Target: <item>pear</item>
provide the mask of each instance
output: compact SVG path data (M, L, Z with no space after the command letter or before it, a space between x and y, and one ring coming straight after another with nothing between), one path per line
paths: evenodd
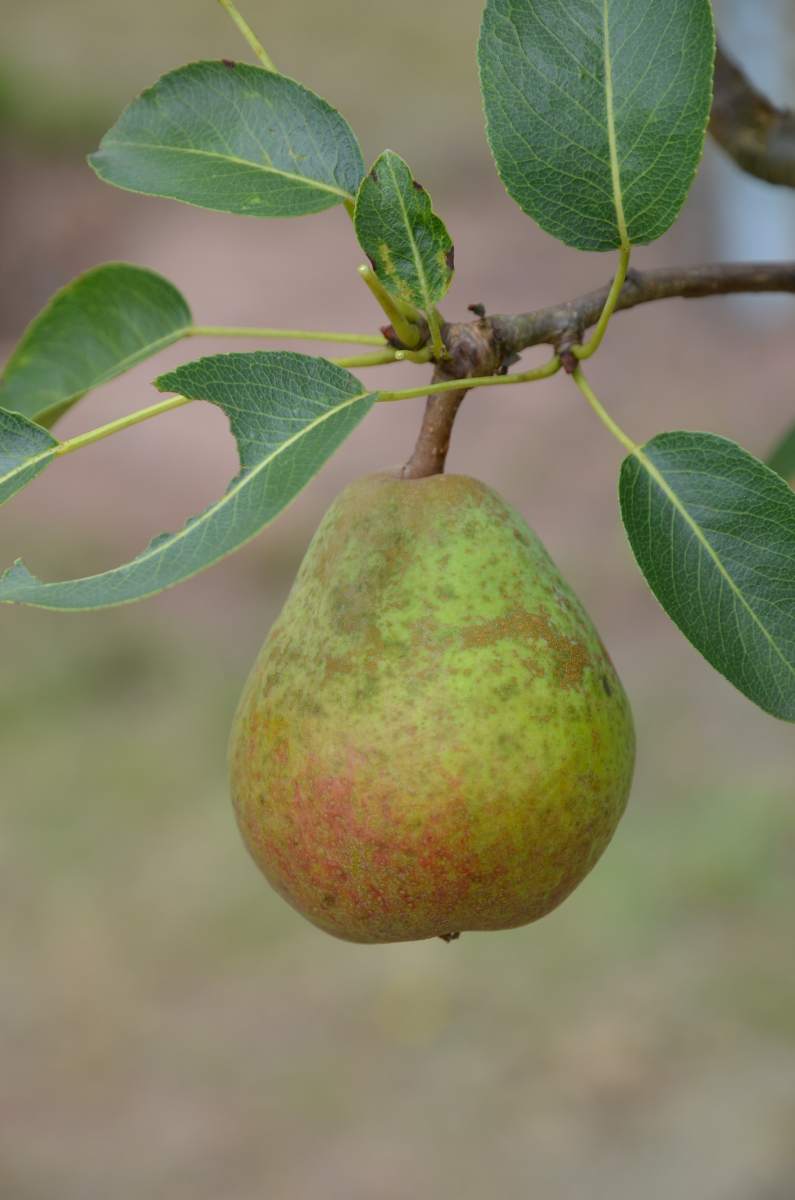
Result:
M476 479L448 474L408 481L384 472L353 483L334 502L313 539L290 595L251 672L235 720L231 742L231 783L236 816L248 849L275 889L312 923L337 937L360 943L383 943L517 927L542 917L562 902L592 868L611 839L627 800L634 765L634 732L629 704L613 666L590 620L534 533L494 491Z

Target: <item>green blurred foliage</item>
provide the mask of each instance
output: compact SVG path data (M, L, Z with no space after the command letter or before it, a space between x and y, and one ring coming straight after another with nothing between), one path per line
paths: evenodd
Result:
M374 158L387 144L413 158L421 170L435 163L440 139L453 140L454 156L485 153L474 52L481 9L480 0L461 0L429 10L426 0L339 0L302 0L296 4L274 4L261 0L242 0L240 7L282 71L300 80L342 110L364 141L366 158ZM226 57L251 61L251 52L215 0L135 0L134 4L119 0L38 0L28 5L0 0L4 48L0 53L0 94L5 95L0 117L8 130L59 147L68 139L90 147L134 96L166 71L198 59Z

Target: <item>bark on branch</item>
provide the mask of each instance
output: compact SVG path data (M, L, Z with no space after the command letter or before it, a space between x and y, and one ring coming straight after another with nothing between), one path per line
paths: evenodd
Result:
M795 292L795 262L776 263L740 263L710 264L684 268L667 268L644 271L630 270L616 309L622 311L653 301L670 298L697 298L738 293ZM487 320L504 355L519 352L535 345L547 343L560 348L582 339L586 330L597 322L609 291L609 284L600 289L568 302L522 314L490 316Z
M456 380L490 375L502 370L504 359L488 320L479 319L473 322L445 326L442 331L449 358L435 368L432 382ZM401 471L403 479L417 479L443 473L453 426L458 410L468 390L463 387L450 392L428 396L420 432L412 456Z
M420 432L411 457L402 470L402 479L417 479L443 473L452 433L453 425L460 406L466 394L465 388L451 392L428 396ZM439 382L447 377L436 369L432 382Z
M719 46L716 60L714 97L710 126L711 135L744 171L773 184L795 187L795 112L775 107L771 101L754 87L742 71Z
M403 478L420 478L443 472L454 421L467 390L464 380L504 372L523 350L539 344L550 344L561 354L583 339L586 331L598 321L611 286L607 286L561 304L521 314L487 316L468 323L445 326L443 333L451 357L435 369L433 380L461 380L464 386L449 393L429 396L420 433L412 457L403 469ZM652 301L670 298L696 298L741 293L795 293L795 262L774 263L729 263L629 272L615 312L624 311Z
M522 314L484 317L474 322L445 327L444 336L451 358L434 370L434 382L484 376L505 370L523 350L545 342L564 354L598 321L609 291L607 286L565 303ZM770 183L795 187L795 112L774 107L719 46L717 50L714 97L710 126L712 136L743 170ZM616 312L665 298L696 298L737 293L795 292L795 262L722 264L630 272L618 302ZM420 433L412 456L403 470L403 478L419 478L443 472L454 422L467 390L465 386L449 393L429 396Z

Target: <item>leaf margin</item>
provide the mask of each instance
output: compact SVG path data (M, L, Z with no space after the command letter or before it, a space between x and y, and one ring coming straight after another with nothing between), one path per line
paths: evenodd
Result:
M0 409L0 471L0 506L4 505L41 473L55 458L59 442L43 427L21 414L11 410ZM27 434L40 448L34 453L22 459L15 465L9 469L2 464L3 435L10 431L13 438Z
M359 390L339 405L328 410L306 429L280 445L277 451L250 470L244 468L242 442L232 429L240 460L240 469L220 497L199 513L191 517L175 533L161 533L151 539L140 554L118 566L91 576L48 583L35 577L20 558L0 574L0 604L24 604L53 611L91 611L120 606L149 598L192 578L214 565L257 536L292 503L353 430L353 425L325 455L316 470L305 479L272 514L252 531L195 568L164 584L117 600L105 599L98 603L80 604L46 603L44 599L38 601L25 595L3 594L8 589L42 593L60 588L86 584L119 576L157 552L162 552L200 526L234 498L236 491L258 477L279 455L299 438L357 404L361 407L355 424L365 417L376 401L378 393L367 389L348 371L318 356L310 356L291 351L256 351L209 355L181 366L159 377L154 383L160 391L173 391L180 373L203 363L235 359L279 359L323 364L338 375L356 383ZM208 400L213 404L230 416L218 401Z
M111 127L102 137L96 150L87 155L87 163L102 182L135 194L171 200L204 210L264 219L276 217L286 218L317 213L342 204L354 204L357 186L351 190L337 189L307 176L293 175L271 167L271 172L326 192L332 197L328 202L303 212L263 213L210 205L181 197L170 192L149 190L115 181L100 166L100 157L106 145L124 144L109 137L141 101L150 101L164 82L171 83L176 76L197 68L223 66L225 71L231 69L227 60L199 59L165 72L127 104ZM326 114L337 118L350 136L350 143L358 155L359 183L364 173L364 162L358 138L346 118L328 101L299 81L283 73L246 63L236 62L232 65L235 71L252 72L252 77L259 76L279 80L298 89L325 110ZM251 161L230 156L228 161L235 161L249 171L256 165ZM167 149L174 152L179 148L158 146L154 149ZM203 152L190 148L190 153L197 154ZM210 157L224 157L207 152Z
M795 662L788 661L764 624L742 593L697 523L646 451L649 447L664 440L679 437L708 440L713 447L720 446L746 460L779 490L783 488L782 497L795 510L795 497L785 481L768 466L730 439L709 432L676 430L656 435L630 452L620 465L619 494L622 522L636 562L647 585L661 607L687 640L709 664L743 695L763 711L779 719L795 722ZM739 597L745 609L792 676L791 689L788 702L775 706L769 701L763 701L704 650L672 612L650 578L638 552L628 523L625 490L634 463L644 471L662 493L675 511L691 529L699 544L717 566L720 575L734 596ZM672 540L669 544L672 560L675 548Z
M544 231L570 247L585 251L604 252L630 246L649 244L663 235L678 219L700 165L710 116L711 103L705 103L700 138L700 151L680 201L669 213L665 227L652 232L649 236L630 237L622 198L620 214L615 207L615 171L620 169L612 143L615 136L615 125L608 134L610 144L610 165L617 236L613 241L575 233L567 236L560 224L549 215L554 205L549 197L544 198L534 207L520 200L508 179L494 131L497 123L490 110L492 102L487 81L489 66L486 60L486 47L489 22L504 14L497 11L500 4L532 5L536 0L485 0L478 39L477 56L481 101L486 127L486 138L498 176L510 198ZM703 6L703 17L709 24L711 51L705 96L711 101L714 89L716 39L715 20L711 0L691 0ZM608 10L611 0L600 0L604 28L609 29ZM520 91L520 84L512 79L515 89ZM627 233L625 242L621 229L622 224ZM613 77L612 65L606 73ZM530 146L530 138L524 137L525 142ZM605 41L603 55L608 47Z
M428 315L447 293L454 275L454 243L444 221L435 210L429 193L416 179L407 162L393 150L384 149L362 180L357 193L354 214L354 227L359 245L367 256L375 273L383 285L397 300L409 303ZM365 237L363 208L374 188L385 194L381 184L381 172L388 172L397 201L418 284L418 292L411 294L412 283L396 270L389 271L389 262L378 256L379 247L371 243L369 238ZM442 279L435 288L429 278L427 264L417 239L416 224L406 205L403 186L406 182L419 208L418 219L425 224L428 234L436 238L439 244L438 252L442 257L438 264Z
M17 371L24 371L27 365L18 361L26 354L41 329L45 328L58 308L71 300L75 291L93 284L105 273L125 272L144 277L169 291L171 300L181 304L187 319L185 326L174 327L171 332L132 355L128 355L115 367L105 371L87 387L70 393L54 404L29 412L17 408L9 409L46 428L50 428L85 396L189 335L193 325L193 315L189 304L180 289L160 273L139 265L120 260L112 260L86 269L54 292L43 306L28 323L3 366L0 376L0 407L8 408L3 402L5 384L11 372L12 380Z

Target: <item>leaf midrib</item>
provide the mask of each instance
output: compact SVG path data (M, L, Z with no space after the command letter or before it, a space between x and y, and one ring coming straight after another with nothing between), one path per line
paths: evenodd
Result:
M723 565L719 557L701 528L641 446L635 446L631 454L637 459L670 502L672 506L689 527L703 549L712 560L725 583L747 613L786 668L795 677L795 667L784 656L776 640L750 605Z
M12 480L17 476L42 462L54 457L59 443L54 438L52 446L37 454L24 460L24 462L14 467L4 475L0 476L0 488L8 482ZM0 501L0 506L8 501ZM6 499L11 499L14 493Z
M421 254L418 247L400 186L394 167L394 162L389 160L389 169L406 229L424 302L422 308L427 313L433 306L433 301Z
M166 335L147 343L137 351L124 357L87 385L57 399L45 408L37 410L36 416L31 419L40 423L42 418L46 419L50 413L64 405L74 403L89 391L101 387L143 360L152 356L190 334L194 324L189 323Z
M603 46L605 81L606 118L610 164L618 231L623 248L629 248L630 242L624 209L615 117L615 103L610 45L609 14L609 0L602 0L603 20Z
M164 144L155 144L117 139L105 139L104 147L122 146L164 153L186 154L205 157L231 163L268 174L276 175L307 187L324 191L344 199L353 200L352 193L308 176L303 176L268 165L264 166L252 160L248 160L232 154L189 147L177 147ZM98 158L103 147L100 147L100 153L91 157Z

